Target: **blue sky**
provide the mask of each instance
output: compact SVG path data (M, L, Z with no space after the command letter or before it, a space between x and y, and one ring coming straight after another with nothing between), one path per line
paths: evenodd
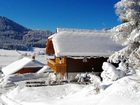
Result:
M119 24L118 18L115 13L114 4L120 0L0 0L0 15L3 16L7 17L26 27L33 29L47 29L53 31L58 27L65 28L74 28L91 29L95 29L110 28Z

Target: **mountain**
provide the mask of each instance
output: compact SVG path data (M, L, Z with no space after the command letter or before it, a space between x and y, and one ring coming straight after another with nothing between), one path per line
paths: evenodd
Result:
M39 47L45 47L46 43L46 41L48 37L49 36L53 33L52 32L44 30L31 30L27 32L23 37L23 41L25 44L26 42L28 46Z
M29 50L33 47L45 47L46 41L46 39L53 33L47 30L35 30L29 29L9 19L5 17L0 16L0 48L3 49L8 49L25 50Z

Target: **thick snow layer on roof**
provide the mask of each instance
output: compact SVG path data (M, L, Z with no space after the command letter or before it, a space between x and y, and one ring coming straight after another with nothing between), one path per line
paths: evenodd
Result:
M45 66L41 68L37 73L43 73L47 71L48 70L49 72L49 67L47 66Z
M111 37L112 33L111 33L107 31L102 31L78 30L59 30L58 32L51 37L53 42L55 53L55 55L59 57L62 56L108 56L112 54L112 53L121 49L123 47L120 45L113 41Z
M28 68L35 67L43 67L45 65L40 62L36 60L32 60L32 61L28 63L23 67L30 67Z
M2 68L2 73L3 71L4 75L9 75L14 73L23 68L28 67L41 67L45 66L41 63L35 60L25 57L12 63L7 66Z

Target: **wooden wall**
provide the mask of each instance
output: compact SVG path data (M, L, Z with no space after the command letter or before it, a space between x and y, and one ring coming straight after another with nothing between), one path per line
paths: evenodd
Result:
M103 62L107 61L108 58L101 57L99 58L95 58L87 59L87 62L83 62L83 59L77 59L67 58L66 62L67 60L67 72L93 72L91 71L96 72L102 72L102 66Z
M21 74L28 73L34 73L41 69L41 67L37 67L39 68L23 68L17 72L15 72Z
M50 54L48 55L54 54L54 49L52 41L52 39L48 39L47 41L46 48L46 54Z

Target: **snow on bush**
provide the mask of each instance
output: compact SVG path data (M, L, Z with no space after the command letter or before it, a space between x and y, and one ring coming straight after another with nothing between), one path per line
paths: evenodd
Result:
M92 90L92 94L98 94L100 91L100 87L101 81L100 77L95 75L96 74L88 73L84 73L80 74L77 74L75 78L77 81L75 82L82 84L87 84L91 86Z
M129 44L128 46L121 50L117 52L116 52L109 57L109 61L112 62L117 63L121 62L125 60L127 62L123 62L128 64L128 69L140 69L140 64L139 66L140 60L140 48L138 43L132 43L134 44Z
M125 72L121 70L117 69L116 68L116 67L111 64L107 62L104 62L102 67L103 71L101 74L102 79L103 77L103 82L111 82L116 81L116 80L125 76Z
M80 73L82 74L77 74L75 78L76 79L78 83L92 83L92 84L96 83L100 83L101 81L100 77L96 76L95 74L89 73Z

